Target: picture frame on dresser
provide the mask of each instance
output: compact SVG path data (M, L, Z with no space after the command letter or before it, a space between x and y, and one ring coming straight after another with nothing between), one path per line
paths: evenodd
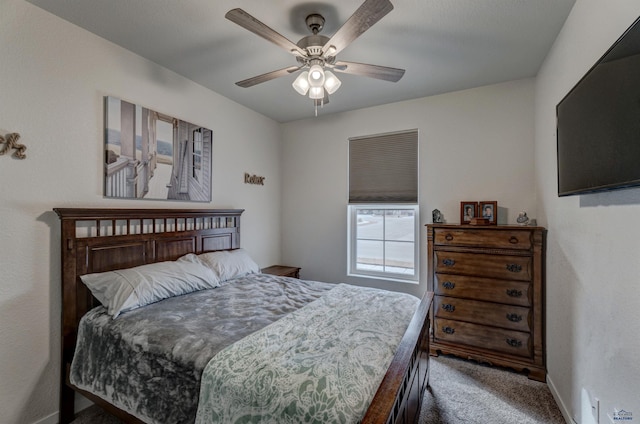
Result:
M489 225L497 225L498 214L498 210L497 201L482 201L478 203L478 211L477 213L479 217L489 220Z
M469 224L473 218L477 217L478 213L478 203L473 201L461 201L460 204L460 224Z

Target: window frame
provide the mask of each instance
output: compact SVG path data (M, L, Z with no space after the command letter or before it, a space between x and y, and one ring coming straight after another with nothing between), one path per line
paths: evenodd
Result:
M204 139L203 128L199 128L192 131L192 176L196 181L201 182L202 180L202 170L204 143Z
M419 242L420 233L419 204L395 204L373 203L371 204L348 204L348 239L347 246L348 252L347 259L347 276L352 277L371 278L406 283L419 284L419 260L420 256L419 252L420 240ZM408 209L413 210L414 215L413 264L414 262L413 274L408 274L384 271L367 270L357 269L357 244L358 240L357 235L357 220L358 210L362 209L376 209L389 210ZM386 240L386 236L383 231L383 245Z

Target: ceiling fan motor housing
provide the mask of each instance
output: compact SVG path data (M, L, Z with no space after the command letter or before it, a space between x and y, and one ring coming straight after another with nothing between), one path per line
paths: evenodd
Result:
M322 35L310 35L301 39L297 44L299 47L307 51L307 52L310 57L322 55L322 47L329 41L329 37Z
M311 32L315 35L322 30L325 22L325 20L323 16L319 14L314 13L307 16L305 21L307 26Z

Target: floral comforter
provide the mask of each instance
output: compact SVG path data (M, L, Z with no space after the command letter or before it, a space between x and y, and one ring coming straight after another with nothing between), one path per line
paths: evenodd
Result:
M315 301L248 336L221 351L209 361L202 375L196 423L355 423L361 420L382 380L418 304L420 300L410 295L340 284Z

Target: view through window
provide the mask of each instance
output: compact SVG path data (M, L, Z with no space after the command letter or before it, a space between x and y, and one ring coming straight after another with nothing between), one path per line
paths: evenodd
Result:
M351 223L352 227L350 268L351 274L365 274L412 280L416 280L417 274L415 246L416 238L417 206L389 206L385 205L367 206L359 206L351 205Z

